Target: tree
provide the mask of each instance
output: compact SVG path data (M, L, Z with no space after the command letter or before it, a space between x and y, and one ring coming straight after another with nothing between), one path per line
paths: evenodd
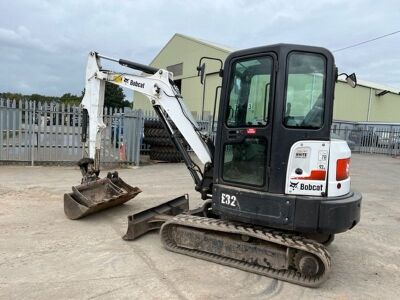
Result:
M24 95L17 93L13 93L9 92L5 93L0 93L0 99L21 100L31 100L37 102L56 102L73 105L79 105L83 98L85 91L84 89L80 96L69 93L64 93L61 97L47 96L38 94ZM117 85L107 82L106 81L105 91L105 95L104 106L117 108L130 107L131 103L125 100L125 95L122 88Z
M122 88L121 87L111 83L107 82L106 81L105 92L105 96L104 105L107 107L123 108L124 107L130 106L130 105L129 101L124 101L125 97L125 95Z
M60 98L55 96L47 96L38 94L24 95L19 93L15 93L7 92L5 93L0 93L0 98L3 99L7 99L19 101L20 100L27 100L34 101L39 102L37 101L44 102L51 102L55 101L56 102L60 100Z
M16 100L16 101L24 99L24 95L23 95L19 93L15 93L7 92L5 93L0 93L0 99L5 99Z
M65 93L65 94L61 96L60 101L65 104L78 105L79 105L83 97L83 93L82 96L73 95L70 93Z

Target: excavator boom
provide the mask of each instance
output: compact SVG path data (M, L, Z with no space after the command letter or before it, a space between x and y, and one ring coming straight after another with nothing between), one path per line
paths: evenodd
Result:
M109 82L145 95L154 107L158 107L165 119L169 122L173 122L199 159L204 164L211 162L211 154L207 146L199 133L199 127L195 119L187 108L179 91L175 86L173 82L173 74L166 70L161 69L159 70L125 60L118 60L99 55L95 52L91 52L88 59L86 77L85 94L82 101L83 108L87 110L89 115L89 151L88 156L95 159L95 154L100 148L101 132L105 127L103 120L104 94L105 82ZM149 76L129 74L103 70L100 63L100 58L116 61L125 66L142 71L153 72L155 73ZM173 130L171 126L172 134Z

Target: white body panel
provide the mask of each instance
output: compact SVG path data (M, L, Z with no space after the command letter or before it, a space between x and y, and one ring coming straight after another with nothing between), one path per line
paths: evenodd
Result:
M330 149L331 147L331 153L329 159L329 164L330 166L328 176L328 196L339 196L344 195L350 192L350 180L351 182L350 175L347 179L339 181L336 180L336 171L337 159L351 158L351 151L346 141L338 139L332 139ZM338 183L340 183L340 188L338 188Z
M93 51L89 56L88 61L86 75L85 95L82 101L82 106L88 110L89 114L89 157L94 158L96 149L100 149L100 140L101 132L105 127L103 120L104 94L104 89L105 81L139 92L147 96L153 106L157 105L161 106L175 124L187 142L203 164L211 162L211 156L207 146L197 131L198 125L182 100L176 97L177 93L169 81L174 79L172 73L161 69L155 74L147 77L140 75L123 74L111 71L103 71L100 66L99 59Z
M350 192L350 177L340 181L336 181L336 167L338 159L350 158L351 152L347 144L344 140L334 139L330 141L300 141L295 143L292 147L289 155L286 178L285 193L293 195L325 196L332 197L344 195ZM302 174L297 174L296 171L302 170Z
M329 154L329 141L299 141L292 146L289 157L287 170L285 194L301 195L320 196L326 192L326 173L328 168ZM324 171L325 173L324 179L315 179L316 175L320 176ZM295 170L301 170L302 174L297 174Z

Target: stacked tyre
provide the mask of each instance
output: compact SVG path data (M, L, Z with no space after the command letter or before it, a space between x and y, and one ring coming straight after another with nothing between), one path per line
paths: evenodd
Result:
M143 143L150 145L150 159L153 160L163 161L170 162L181 162L182 158L181 154L177 151L166 130L160 121L150 120L146 120L144 126L144 136Z

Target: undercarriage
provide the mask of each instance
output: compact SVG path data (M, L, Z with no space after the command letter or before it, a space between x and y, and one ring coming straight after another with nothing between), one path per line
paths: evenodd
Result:
M188 210L188 197L185 195L145 211L137 213L128 217L128 230L124 240L134 240L149 231L160 228L160 235L162 243L167 250L213 262L269 277L309 287L317 287L326 280L331 269L331 258L324 245L301 235L258 226L225 220L221 219L213 213L210 207L211 202L207 202L200 209ZM330 241L328 236L318 236L321 241Z

